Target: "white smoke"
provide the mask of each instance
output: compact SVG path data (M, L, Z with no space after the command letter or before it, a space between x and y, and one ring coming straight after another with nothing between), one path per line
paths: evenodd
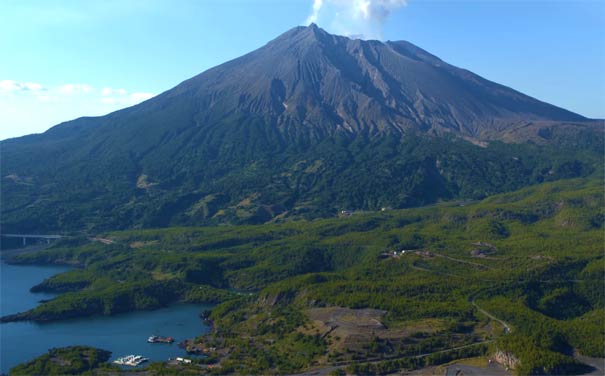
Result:
M307 24L312 23L319 23L333 33L340 34L365 39L382 39L383 26L392 12L407 5L407 0L313 0L312 10L307 19Z
M313 0L312 12L308 17L306 21L306 24L314 23L318 21L319 12L321 9L323 4L323 0Z

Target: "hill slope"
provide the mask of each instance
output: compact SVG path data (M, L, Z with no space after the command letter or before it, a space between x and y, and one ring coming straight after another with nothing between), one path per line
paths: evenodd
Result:
M362 41L331 35L313 25L292 29L257 50L209 70L144 103L98 118L82 118L58 125L45 133L2 142L2 224L11 231L121 228L226 222L264 222L283 215L332 216L339 209L371 209L419 205L456 197L477 198L546 180L588 175L601 160L603 124L537 100L453 66L407 42ZM488 141L517 142L521 145L506 145Z
M220 358L220 374L290 374L309 371L308 367L351 366L350 374L386 374L485 353L487 344L497 350L510 352L521 362L517 374L583 374L569 355L572 348L587 356L601 356L605 341L605 290L593 287L602 283L605 273L603 253L605 208L602 180L576 179L537 185L467 205L441 204L428 207L354 215L350 217L252 226L216 226L118 231L101 235L114 241L108 245L85 237L61 239L49 250L18 255L15 262L39 264L60 262L81 265L78 269L54 276L35 286L33 290L65 293L25 313L4 317L2 321L27 320L46 321L155 308L181 301L193 302L224 302L212 310L213 332L204 337L202 347L216 347L220 350L210 356Z

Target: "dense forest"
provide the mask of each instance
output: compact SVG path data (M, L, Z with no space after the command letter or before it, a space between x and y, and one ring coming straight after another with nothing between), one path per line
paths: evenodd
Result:
M301 140L287 144L261 127L262 119L248 119L245 124L215 137L195 134L200 131L195 127L179 133L120 134L118 140L108 139L68 159L60 169L52 158L44 157L76 148L79 143L58 149L56 140L24 144L18 154L10 144L3 145L2 224L7 233L40 233L95 232L126 229L227 224L257 224L295 219L312 219L333 217L342 210L376 210L385 207L393 209L415 207L453 199L475 200L538 183L587 176L602 168L603 134L592 129L577 128L572 134L556 127L541 144L506 144L498 141L477 145L455 137L433 137L414 133L376 137L340 134L311 143ZM145 153L115 147L121 138L135 137L140 145L151 145ZM156 146L157 139L170 140ZM22 158L27 158L29 165L23 165ZM247 126L257 129L254 133Z
M605 296L601 287L605 274L603 251L605 215L602 178L564 180L536 185L513 192L493 196L477 202L446 202L423 208L357 212L338 218L272 224L132 230L97 234L105 243L82 237L66 237L47 250L17 256L12 263L67 263L80 267L48 279L32 289L64 293L32 310L2 320L55 320L95 314L110 314L139 309L151 309L181 301L219 303L208 316L214 326L212 333L194 340L196 344L217 349L207 362L214 365L192 365L212 373L291 373L328 366L357 373L380 373L444 363L462 357L500 353L509 355L518 374L570 374L585 368L573 357L574 352L601 358L605 347ZM167 373L173 372L166 365L153 365Z

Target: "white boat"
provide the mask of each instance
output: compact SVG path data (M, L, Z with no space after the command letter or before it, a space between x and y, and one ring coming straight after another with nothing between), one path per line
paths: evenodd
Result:
M121 357L113 361L113 363L121 365L126 365L131 362L134 358L136 356L132 355L126 355L128 356Z
M144 357L140 355L126 355L128 356L121 357L113 361L114 364L123 365L125 365L135 367L139 365L144 362L148 361L149 359Z
M135 366L140 364L149 360L149 359L144 357L140 355L138 355L134 357L133 362L135 365Z

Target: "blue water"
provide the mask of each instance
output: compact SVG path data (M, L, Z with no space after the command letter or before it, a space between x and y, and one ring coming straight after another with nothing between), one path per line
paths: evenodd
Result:
M131 354L142 355L156 361L166 360L178 356L186 356L185 352L177 346L177 342L208 332L208 328L199 317L200 312L211 307L207 305L181 304L153 311L141 311L117 315L77 319L48 323L21 322L0 324L0 373L7 373L9 369L44 353L50 348L74 345L88 345L112 351L112 359ZM53 294L29 292L29 288L48 277L69 269L61 266L19 266L0 263L0 314L5 315L23 311L36 306L39 300L52 298ZM149 335L172 336L176 341L172 344L150 344L145 341Z

